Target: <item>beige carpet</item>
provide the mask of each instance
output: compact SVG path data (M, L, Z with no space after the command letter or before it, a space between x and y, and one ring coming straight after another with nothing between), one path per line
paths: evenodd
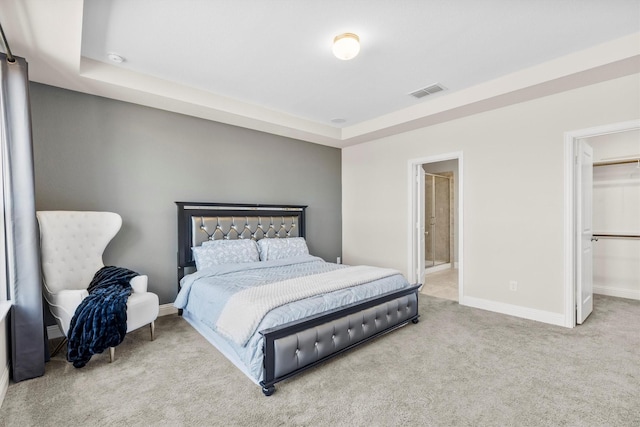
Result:
M84 369L75 369L60 355L47 364L45 377L10 385L0 412L0 426L90 426L97 425L158 426L163 425L214 426L275 425L362 426L640 426L640 301L596 296L594 312L585 325L571 330L460 306L452 301L422 296L421 301L421 323L405 327L297 377L279 384L273 397L264 397L258 388L177 315L157 319L157 341L149 342L147 329L134 332L117 348L115 363L109 364L107 354L95 356Z

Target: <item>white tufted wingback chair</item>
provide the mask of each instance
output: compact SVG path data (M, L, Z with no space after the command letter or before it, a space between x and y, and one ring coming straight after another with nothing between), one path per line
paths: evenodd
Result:
M41 256L43 280L43 293L52 313L64 335L67 336L71 320L77 307L88 294L87 289L96 272L104 266L102 258L103 253L108 244L120 229L122 222L120 215L109 212L67 211L37 211L37 217L40 228ZM151 339L154 340L154 324L159 312L159 300L156 294L147 292L147 275L138 275L130 281L133 291L127 302L127 333L148 324L151 330ZM114 357L114 349L110 348L110 354L112 362Z

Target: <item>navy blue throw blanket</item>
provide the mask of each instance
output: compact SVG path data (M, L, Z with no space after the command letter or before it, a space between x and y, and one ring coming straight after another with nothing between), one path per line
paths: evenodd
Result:
M132 291L129 281L139 273L121 267L105 266L96 273L88 288L89 295L85 298L77 308L71 321L68 336L68 345L67 360L73 363L74 367L81 368L89 361L92 355L102 353L105 349L119 345L123 340L126 334L127 325L126 306L127 300Z

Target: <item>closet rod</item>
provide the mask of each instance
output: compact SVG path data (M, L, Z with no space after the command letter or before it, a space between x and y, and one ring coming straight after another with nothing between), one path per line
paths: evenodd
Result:
M640 239L640 234L618 234L598 233L594 233L592 236L595 238L614 238L633 239Z
M615 165L622 164L635 163L639 163L640 165L640 157L638 158L619 160L606 161L594 162L593 165L595 167L600 166Z
M434 177L438 177L447 179L451 180L453 178L445 176L432 173L425 172L425 175Z

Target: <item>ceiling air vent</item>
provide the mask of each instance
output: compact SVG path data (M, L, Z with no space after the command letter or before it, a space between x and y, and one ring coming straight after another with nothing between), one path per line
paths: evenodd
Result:
M428 95L434 94L441 91L447 89L438 83L437 83L415 91L410 93L410 95L414 97L419 99L424 97Z

